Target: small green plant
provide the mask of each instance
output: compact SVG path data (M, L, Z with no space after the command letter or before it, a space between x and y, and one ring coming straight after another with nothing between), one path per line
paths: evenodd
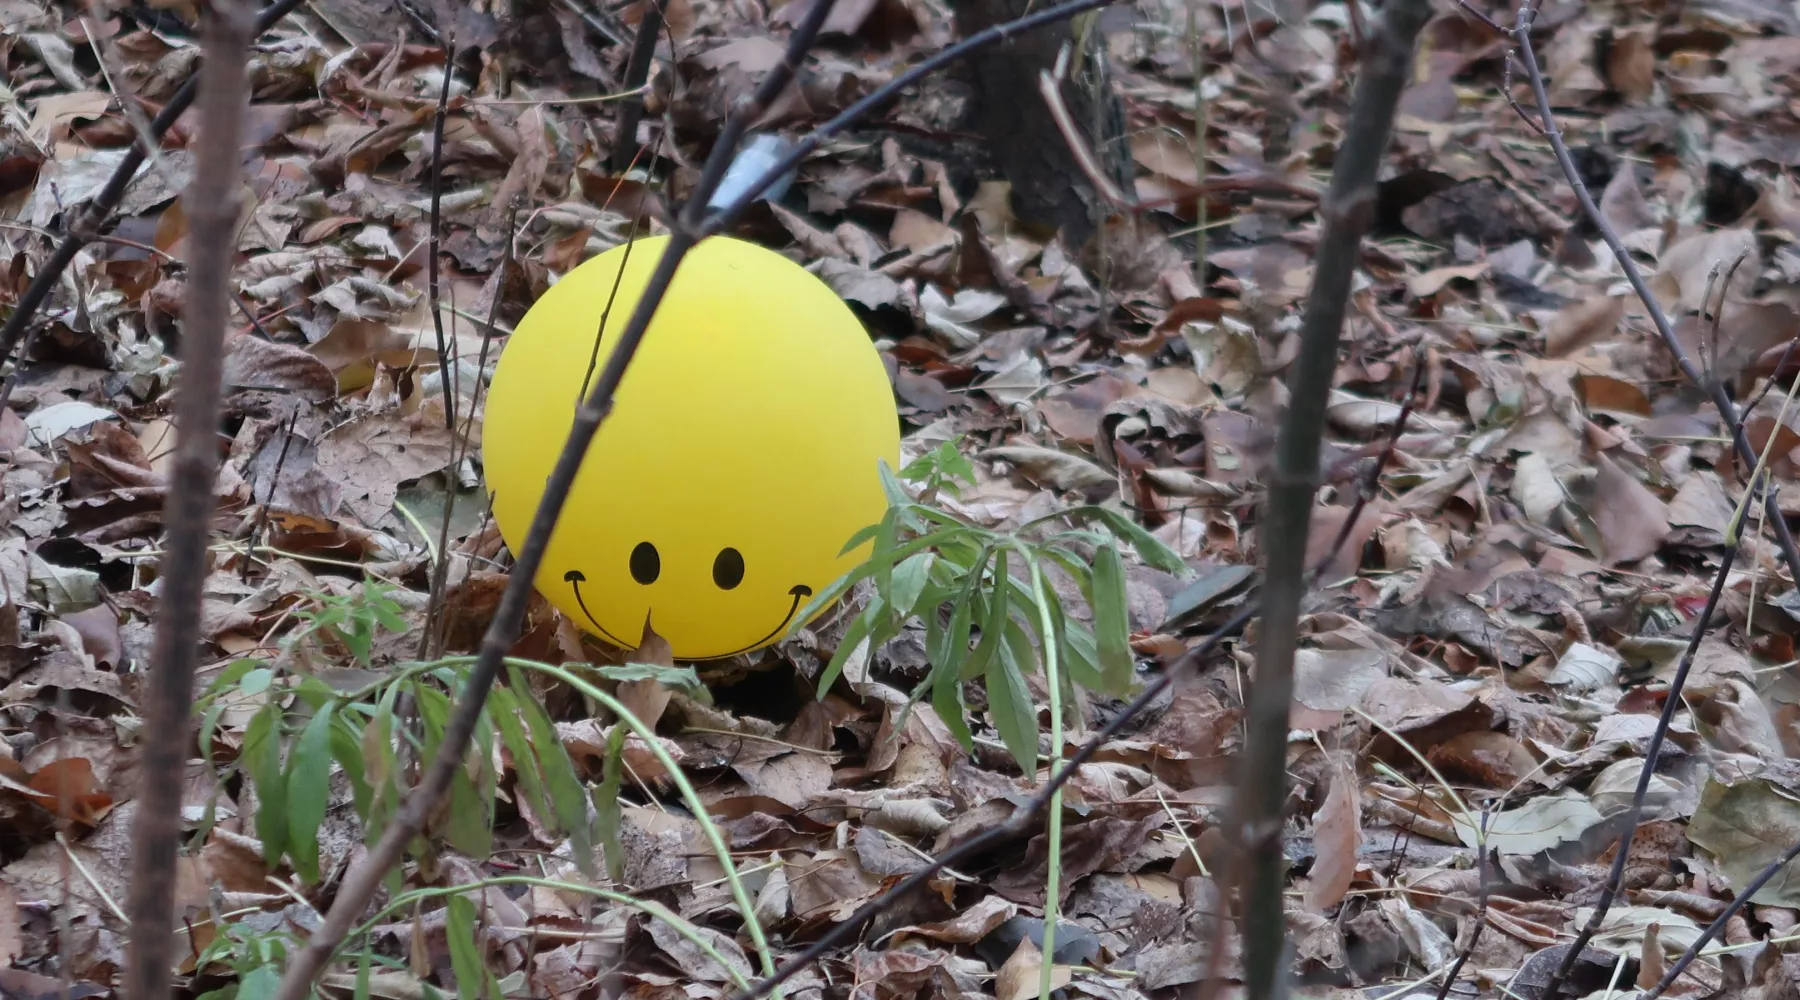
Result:
M902 479L919 484L922 498L957 492L956 480L973 483L973 467L951 440L909 464L897 477L884 463L881 470L890 505L882 520L853 536L844 551L872 542L868 559L818 594L795 619L803 622L865 579L873 582L874 594L853 620L818 683L821 697L835 683L853 652L866 641L872 649L894 638L911 620L924 623L930 671L912 693L909 705L928 697L947 726L968 749L973 747L963 692L965 682L984 678L991 722L1026 774L1034 773L1038 762L1038 720L1025 678L1038 672L1047 646L1057 650L1056 684L1122 697L1134 687L1135 662L1130 650L1122 543L1130 546L1147 564L1176 574L1188 572L1175 552L1120 512L1099 506L1077 507L1027 523L1011 531L997 531L970 524L909 493ZM1089 606L1092 627L1072 619L1042 581L1052 566L1072 580Z
M235 980L199 996L198 1000L261 1000L273 994L289 952L298 944L287 930L261 930L241 921L218 924L215 934L195 960L196 973L206 971L209 966L224 965L237 975Z
M401 664L360 687L343 690L314 675L282 666L290 657L270 661L248 658L233 662L215 678L197 702L201 743L209 758L226 710L253 708L235 761L214 770L239 772L256 793L255 830L270 869L286 861L305 884L320 878L319 828L326 818L334 767L342 771L368 843L375 843L407 793L405 762L434 758L473 657ZM595 830L589 814L589 798L551 718L517 667L491 691L468 751L467 764L455 776L441 827L431 832L475 858L488 856L498 780L494 765L496 741L508 753L518 793L552 832L568 835L576 862L591 865ZM373 581L351 595L312 597L302 625L283 640L290 652L314 638L326 638L364 669L371 667L374 643L384 631L399 632L407 627L387 587ZM584 670L616 680L655 678L671 686L693 689L699 682L691 669L628 664Z
M371 579L356 592L345 595L319 595L305 603L306 609L294 614L306 624L287 638L286 645L293 649L308 637L317 636L333 641L347 651L359 666L367 668L372 665L374 640L380 631L402 632L406 629L401 606L390 598L391 586Z

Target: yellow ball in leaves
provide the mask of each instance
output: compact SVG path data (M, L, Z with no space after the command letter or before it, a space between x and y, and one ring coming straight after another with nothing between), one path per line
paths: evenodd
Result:
M779 253L734 238L711 237L687 254L620 384L612 410L588 450L536 580L538 590L582 628L625 649L637 647L647 622L683 660L722 658L771 644L790 631L807 600L855 565L867 550L843 552L854 533L880 520L885 508L878 463L899 461L899 423L886 368L857 317L823 282ZM574 269L534 304L503 348L486 402L481 456L495 521L508 546L519 550L582 397L603 369L668 241L659 236L609 250Z

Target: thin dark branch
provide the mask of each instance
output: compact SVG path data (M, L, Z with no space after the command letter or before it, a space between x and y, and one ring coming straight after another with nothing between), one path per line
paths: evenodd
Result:
M636 160L639 150L637 133L644 109L644 89L654 57L658 38L665 20L662 0L643 0L643 11L626 68L622 89L630 94L620 103L609 162L612 172L617 175L624 175Z
M4 325L0 325L0 365L4 363L30 327L31 322L79 250L95 236L118 206L125 192L150 153L141 143L134 143L99 193L83 209L75 209L60 242L22 294ZM150 130L159 142L179 118L192 105L198 90L198 76L192 76L176 92L150 123ZM266 31L298 5L301 0L277 0L259 13L254 29L255 35Z
M347 871L333 904L304 947L293 956L276 991L274 1000L302 1000L408 843L424 828L426 818L441 800L463 758L489 692L518 633L549 540L589 446L611 408L615 392L685 254L699 241L690 227L677 228L642 293L633 314L591 392L578 408L568 438L545 485L544 493L473 666L445 729L436 755L376 844ZM749 102L737 110L722 129L684 215L697 222L712 191L723 177L744 132L789 85L836 0L818 0L791 36L781 63L771 69Z
M1445 1000L1464 966L1474 951L1486 925L1489 902L1489 852L1486 841L1489 813L1484 810L1481 821L1481 835L1477 842L1478 858L1478 903L1475 919L1468 942L1459 952L1456 959L1441 981L1435 1000Z
M1363 237L1373 219L1377 174L1387 148L1399 97L1411 76L1414 40L1431 12L1429 0L1391 0L1371 23L1342 145L1338 152L1329 189L1319 208L1321 227L1315 273L1302 324L1300 351L1288 383L1289 406L1278 436L1275 464L1259 535L1264 554L1263 614L1257 643L1255 676L1245 713L1248 735L1240 761L1228 834L1243 854L1238 870L1243 902L1242 923L1245 946L1245 988L1249 1000L1281 1000L1287 993L1285 912L1286 862L1282 841L1289 784L1286 755L1301 604L1308 587L1306 548L1317 486L1325 406L1336 368L1342 326Z
M1723 592L1739 546L1737 526L1734 522L1727 534L1727 542L1720 566L1672 680L1656 726L1651 736L1629 810L1623 817L1624 824L1607 881L1590 918L1582 927L1560 965L1541 993L1544 1000L1556 1000L1558 989L1571 972L1579 956L1598 930L1620 889L1631 846L1641 817L1648 788L1655 771L1661 748L1681 697L1688 674ZM1754 490L1757 484L1753 481L1748 488Z
M505 285L516 260L518 209L515 205L509 212L507 224L508 235L487 319L482 332L482 341L476 365L470 406L465 415L461 432L452 437L453 455L446 487L447 507L438 547L439 558L432 577L430 606L434 612L441 611L448 578L448 532L456 498L456 475L468 453L475 414L480 408L485 381L484 376L500 307L504 300ZM442 657L448 627L447 617L437 613L428 613L425 626L430 642L426 658Z
M1708 395L1732 438L1738 460L1747 475L1755 469L1759 457L1748 438L1739 413L1723 381L1698 369L1677 337L1669 318L1657 301L1641 271L1593 199L1556 124L1544 78L1530 39L1530 24L1535 12L1529 0L1520 7L1515 25L1509 32L1525 69L1535 97L1540 122L1566 180L1575 193L1585 215L1599 231L1649 315L1661 339L1685 377ZM1780 508L1777 490L1763 489L1762 500L1791 578L1800 583L1800 550Z
M300 411L296 409L282 429L283 439L267 488L248 539L248 543L240 569L240 580L247 583L256 560L255 555L259 542L267 526L272 502L294 438Z
M165 511L166 553L160 568L156 634L144 705L138 808L133 828L133 859L129 906L131 933L125 995L133 1000L151 1000L169 996L176 863L180 837L181 792L192 741L192 688L201 648L200 621L219 452L217 438L225 338L230 314L229 280L234 253L243 130L248 93L246 55L257 22L249 5L238 0L213 0L204 30L205 62L200 71L203 122L194 175L183 206L191 219L190 263L180 355L180 385L175 406L177 441Z
M1643 996L1640 1000L1656 1000L1663 995L1698 956L1707 944L1723 931L1730 919L1758 892L1790 863L1800 856L1800 842L1796 842L1780 857L1766 867L1731 901L1720 915L1684 951L1656 985Z
M427 246L428 304L433 319L446 426L455 450L457 427L455 412L458 380L452 378L452 359L446 338L441 301L440 264L442 168L445 127L455 54L453 40L443 43L444 77L434 114L430 180L430 208ZM439 529L436 563L433 568L424 627L419 637L418 654L422 660L429 653L434 632L432 625L442 604L448 561L447 544L456 501L456 467L453 463L446 477L445 506Z

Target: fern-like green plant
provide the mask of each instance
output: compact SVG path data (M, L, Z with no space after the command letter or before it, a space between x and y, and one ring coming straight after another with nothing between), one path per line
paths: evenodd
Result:
M880 471L890 504L881 521L854 535L845 552L871 542L868 559L816 595L795 620L805 621L865 579L873 581L873 595L852 621L817 684L821 698L839 678L850 656L866 641L872 649L898 636L909 622L924 624L930 671L913 692L908 705L927 698L966 749L974 747L963 692L966 682L984 678L991 723L1026 774L1035 773L1038 760L1038 720L1025 678L1039 671L1046 644L1053 644L1062 665L1058 682L1117 697L1129 695L1135 683L1135 663L1130 647L1122 546L1129 546L1149 565L1179 575L1188 571L1178 555L1126 515L1102 506L1079 506L1001 532L970 524L929 502L941 493L957 494L957 481L972 482L974 469L951 440L911 463L897 475L884 463ZM1057 598L1031 581L1052 566L1072 579L1090 609L1091 627L1073 619ZM913 497L902 480L920 484L920 498Z

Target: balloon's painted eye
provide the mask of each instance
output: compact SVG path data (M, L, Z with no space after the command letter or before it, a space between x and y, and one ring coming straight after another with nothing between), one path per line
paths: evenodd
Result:
M629 558L629 568L634 579L641 584L647 585L655 582L660 574L660 559L658 551L652 543L645 541L639 543L632 551Z
M713 568L713 578L717 586L726 590L733 589L741 583L745 572L745 565L741 553L734 548L726 547L716 556Z

